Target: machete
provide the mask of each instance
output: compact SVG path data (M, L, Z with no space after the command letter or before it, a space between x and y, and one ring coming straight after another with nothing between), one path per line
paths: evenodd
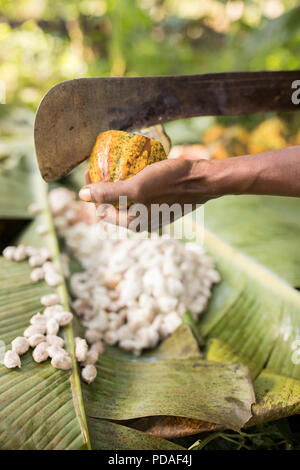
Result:
M65 175L89 156L98 133L111 129L124 130L136 130L153 125L179 119L197 116L235 115L274 111L275 112L296 111L300 108L292 102L293 82L300 79L300 71L280 71L276 72L245 72L196 75L141 77L82 78L63 82L50 89L41 102L37 112L34 132L36 153L41 173L45 181L54 181Z

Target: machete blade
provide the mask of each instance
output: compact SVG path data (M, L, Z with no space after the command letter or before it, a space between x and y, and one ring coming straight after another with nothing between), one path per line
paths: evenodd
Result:
M182 76L102 78L83 78L63 82L53 87L44 97L37 112L34 132L36 153L41 173L45 181L54 181L65 175L89 156L98 133L109 129L134 130L173 120L196 116L221 115L234 115L273 111L295 111L299 109L291 100L293 81L300 79L300 71L289 72L249 72Z

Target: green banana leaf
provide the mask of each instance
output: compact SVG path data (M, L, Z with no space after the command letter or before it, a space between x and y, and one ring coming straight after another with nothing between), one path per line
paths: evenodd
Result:
M257 402L252 408L253 415L247 424L248 426L300 413L300 364L293 360L295 340L299 339L300 325L300 293L291 287L287 282L253 259L231 246L218 236L206 230L205 235L205 248L214 258L222 278L221 283L214 287L213 295L208 308L198 325L199 331L207 342L205 357L211 361L224 362L236 362L247 364L251 370ZM208 429L200 422L198 428L195 419L181 423L183 429L190 429L193 434ZM190 227L189 239L197 229L192 216L186 218L186 225ZM282 240L281 253L284 252L285 240ZM287 208L290 207L291 199L286 199ZM256 213L259 220L258 207ZM155 428L151 430L155 435Z
M95 450L173 450L183 450L185 448L174 443L158 437L149 435L144 432L129 428L119 424L99 419L90 418L88 422L91 438L92 448Z
M254 415L250 424L264 420L276 419L300 411L300 364L294 363L293 358L293 346L298 338L300 329L300 293L295 290L284 281L262 266L231 248L212 234L206 233L206 247L213 254L222 277L223 282L215 288L214 296L206 314L199 326L203 336L212 339L207 349L207 357L211 360L218 360L239 361L249 366L255 379L254 385L257 395L257 403L253 408ZM239 288L235 289L238 280ZM223 306L219 308L221 301Z
M300 199L271 196L262 196L247 195L243 196L228 196L210 201L205 205L204 212L205 228L216 234L233 247L253 258L287 281L293 286L300 287L300 252L299 248L300 226Z
M86 408L88 416L116 420L126 420L143 416L166 415L190 417L215 423L238 430L248 421L251 415L251 406L255 401L248 368L237 364L219 364L199 359L172 360L149 362L118 361L103 355L97 363L98 375L92 387L84 386L84 394L86 401Z
M74 341L72 327L67 325L64 329L64 338L73 362L72 372L68 373L53 368L49 362L38 364L34 362L29 352L22 356L22 369L9 370L0 364L0 449L81 449L90 448L89 440L80 384L74 352ZM41 309L40 297L52 290L43 282L33 283L30 278L30 269L27 262L12 262L0 257L0 339L7 346L14 337L23 334L24 329L28 326L31 316ZM39 195L39 201L44 209L36 222L26 229L24 237L20 237L19 242L31 241L30 245L45 245L51 248L57 268L61 270L58 253L58 247L50 214L47 205L46 185L40 182L34 186ZM35 229L37 223L46 223L50 232L42 238L37 236ZM68 297L65 286L61 285L58 289L62 304L68 309Z

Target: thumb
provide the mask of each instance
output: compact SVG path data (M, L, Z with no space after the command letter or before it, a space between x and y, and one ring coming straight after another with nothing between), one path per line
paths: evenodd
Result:
M134 186L130 180L123 180L125 181L111 182L100 182L87 185L82 188L79 193L79 198L86 202L92 202L102 204L113 204L118 203L121 196L125 196L131 202L135 200L135 193Z

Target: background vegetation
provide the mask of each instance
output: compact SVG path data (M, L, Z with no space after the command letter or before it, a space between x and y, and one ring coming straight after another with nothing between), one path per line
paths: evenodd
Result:
M88 76L158 75L257 70L297 69L299 65L300 49L300 8L297 0L248 0L244 1L204 0L186 0L182 2L174 0L0 0L0 77L6 84L7 106L1 108L2 113L11 107L20 106L35 110L45 92L59 81ZM213 119L191 119L183 124L169 125L170 132L175 141L195 142L201 137L203 130L211 125ZM262 117L238 119L247 127L256 125ZM224 122L237 122L234 117Z

